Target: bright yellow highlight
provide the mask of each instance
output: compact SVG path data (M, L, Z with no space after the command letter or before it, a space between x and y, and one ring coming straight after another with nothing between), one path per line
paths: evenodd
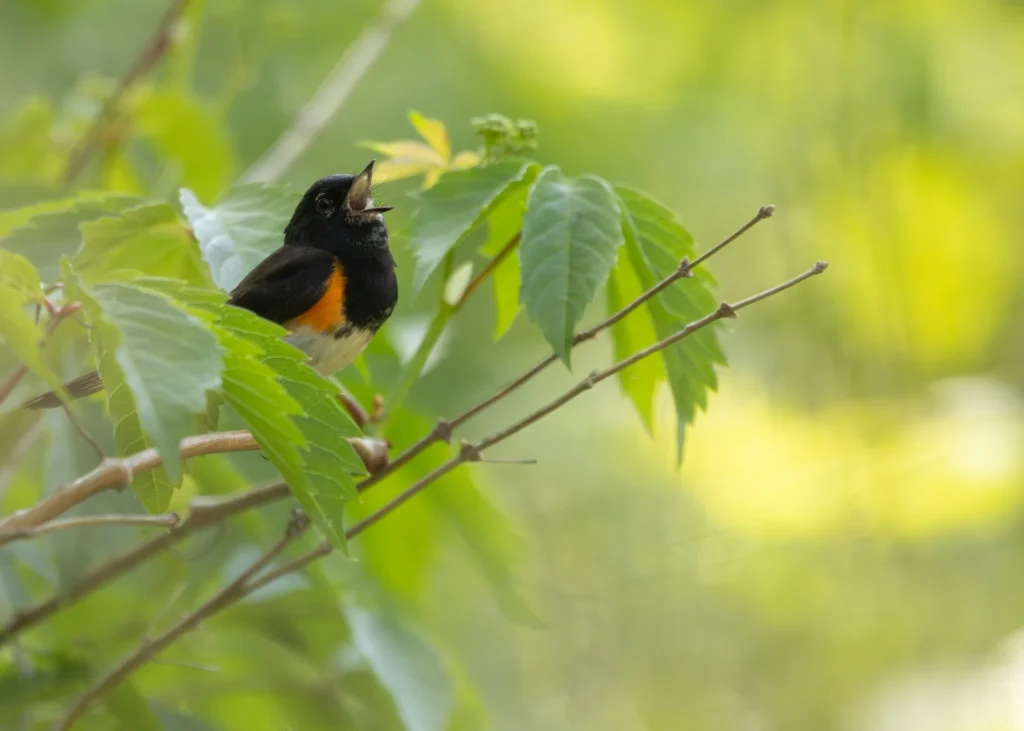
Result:
M727 529L758 537L816 537L832 533L871 534L910 538L969 528L1001 519L1022 502L1024 478L1024 408L990 381L944 381L926 403L893 402L889 403L851 402L830 406L821 411L801 411L748 384L728 381L689 435L681 477L713 521ZM659 445L669 466L673 450L670 429L663 429Z

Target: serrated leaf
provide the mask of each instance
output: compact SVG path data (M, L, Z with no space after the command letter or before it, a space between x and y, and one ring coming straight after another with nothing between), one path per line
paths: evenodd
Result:
M90 293L99 307L105 348L113 348L114 358L135 400L139 420L147 437L158 450L171 480L176 480L180 473L178 454L180 441L191 433L195 417L205 412L207 392L220 388L224 354L220 344L206 324L164 296L126 284L110 283L95 286Z
M630 261L642 288L649 289L671 272L683 256L693 256L692 239L668 209L636 191L617 188L623 213L623 227ZM716 364L725 364L725 359L717 339L715 325L697 332L678 343L661 351L677 414L677 459L681 461L686 428L693 421L698 410L706 408L708 391L717 388ZM682 327L714 310L716 303L710 288L713 279L702 269L698 269L692 278L679 282L648 302L647 309L659 339L670 336Z
M101 218L81 224L83 246L72 263L86 282L108 280L113 272L130 270L143 275L168 277L196 284L205 284L208 280L195 243L181 224L174 209L167 204L145 204L124 210L119 216Z
M98 369L103 381L107 403L107 409L112 422L116 454L120 457L131 455L149 448L150 444L146 438L139 420L135 400L111 349L103 349L98 360ZM172 482L162 464L153 469L144 471L132 477L131 486L145 509L152 514L166 511L176 488L180 485L181 479Z
M514 322L520 310L519 292L521 269L518 249L506 256L492 271L491 276L496 316L494 331L494 341L500 340ZM488 216L488 238L480 252L486 256L496 257L516 234L521 231L527 190L524 185L516 191L512 193Z
M659 384L665 381L667 376L662 358L649 356L619 373L618 377L622 390L633 403L646 429L652 434L654 425L654 398ZM632 313L612 326L611 333L616 360L622 360L656 342L658 338L648 313L641 311ZM608 282L607 293L609 315L618 312L642 294L644 289L640 284L628 255L619 259Z
M415 195L421 204L413 216L411 247L416 259L416 270L414 276L414 290L419 291L447 254L456 246L498 205L513 186L529 178L536 166L532 163L515 160L506 160L488 166L448 172L441 176L436 185Z
M35 266L43 280L49 282L54 281L58 275L58 262L62 256L72 256L80 247L82 238L79 228L82 223L120 212L124 208L141 203L138 198L127 196L110 195L101 197L79 199L68 209L44 213L33 217L28 223L15 229L0 241L0 247L22 255Z
M379 681L390 692L407 731L445 731L452 713L454 702L454 685L445 666L430 646L420 637L395 619L378 612L352 606L345 610L355 646L369 663Z
M152 145L163 157L163 176L169 171L176 173L175 184L195 191L201 199L209 199L221 192L231 181L235 166L232 140L219 114L207 107L196 97L176 90L158 91L144 89L132 99L133 130L138 137Z
M432 149L447 163L451 157L451 147L447 130L443 122L425 117L418 112L414 111L409 113L410 121L419 134L427 141Z
M252 184L233 188L215 205L209 208L201 204L191 191L184 189L179 193L184 213L192 226L204 259L207 263L214 281L221 290L229 291L258 264L283 243L283 231L295 206L293 198L286 187Z
M562 360L569 366L571 343L575 328L599 289L607 280L623 240L617 200L610 186L599 178L590 175L567 180L557 167L548 167L540 174L529 195L520 250L522 269L521 299L531 320L539 326L545 337Z
M176 292L175 296L209 316L227 353L224 374L224 398L245 420L268 457L281 474L310 517L327 538L340 548L344 547L344 504L357 496L353 475L365 472L365 466L345 438L361 434L337 399L337 388L308 365L306 354L282 340L286 330L245 310L225 305L224 295L187 288ZM164 289L167 282L144 280L141 285Z

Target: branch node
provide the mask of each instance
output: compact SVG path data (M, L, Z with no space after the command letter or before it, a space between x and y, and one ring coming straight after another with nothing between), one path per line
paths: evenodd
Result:
M717 313L719 317L735 319L738 316L736 310L727 302L723 302L719 306Z
M476 445L466 441L462 441L460 447L460 453L459 458L461 461L472 462L478 462L483 461L482 455L480 450Z
M581 390L590 390L595 386L599 379L599 370L594 370L581 382L580 386Z
M693 275L692 270L692 266L689 257L684 256L680 262L677 271L677 276L680 278L692 278Z
M761 220L769 218L773 215L775 210L775 205L769 204L760 207L757 213L757 218Z
M813 268L813 272L815 275L823 273L827 269L829 265L827 261L817 261Z
M439 420L435 426L433 432L433 436L435 439L443 441L450 444L454 433L454 427L452 423L445 420Z
M176 512L171 512L167 514L167 525L170 529L176 527L180 525L182 521L180 514Z

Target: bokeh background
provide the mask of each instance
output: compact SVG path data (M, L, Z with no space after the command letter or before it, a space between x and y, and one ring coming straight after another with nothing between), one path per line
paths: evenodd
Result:
M447 510L458 500L455 482L376 528L358 555L459 675L466 729L970 731L1024 729L1024 396L1024 3L1014 0L721 0L424 0L331 123L285 177L299 188L322 174L360 169L370 154L357 143L410 137L409 109L447 122L456 150L475 146L469 118L492 111L538 121L541 160L643 188L678 212L703 250L734 229L765 202L778 205L777 216L712 260L722 298L742 297L826 259L829 275L743 314L723 335L730 363L709 409L689 433L678 469L668 393L662 395L657 428L651 436L613 384L598 389L501 448L503 457L538 459L537 466L474 466L471 476L515 528L509 583L530 611L508 609ZM153 77L195 100L189 111L147 122L190 141L192 159L179 161L191 185L213 196L265 152L381 5L367 0L205 0L182 30L196 53L171 57ZM139 687L201 714L215 729L395 728L391 699L353 677L333 599L301 582L218 618L139 676ZM9 143L20 126L50 124L71 139L95 110L95 100L128 66L165 10L164 2L132 0L3 0L0 11L0 177L6 182L46 178L46 163ZM503 341L492 343L493 313L486 297L459 317L411 399L427 418L453 414L544 353L544 343L523 315ZM58 659L102 641L127 648L165 602L177 612L233 559L225 550L123 582L60 627L68 645L48 649ZM98 183L168 196L182 180L111 163ZM413 269L405 243L410 184L384 185L404 284ZM555 371L467 432L482 433L572 381ZM404 296L388 334L397 345L424 324L437 295ZM79 543L43 546L83 563L110 546ZM581 351L576 373L610 359L611 345L603 339ZM6 708L50 698L7 692ZM52 458L40 455L40 467L59 485Z

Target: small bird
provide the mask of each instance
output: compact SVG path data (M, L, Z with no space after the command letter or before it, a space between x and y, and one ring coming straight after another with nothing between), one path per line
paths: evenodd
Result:
M354 361L393 312L399 296L394 261L389 246L389 236L382 214L392 209L388 206L375 206L371 196L373 160L358 175L336 174L318 180L304 193L284 231L283 245L258 264L232 291L227 302L285 327L289 332L285 339L306 353L312 366L324 375L333 375ZM64 389L76 399L100 391L104 387L98 373L92 372L67 383ZM56 394L50 391L23 404L26 409L54 408L62 404Z

